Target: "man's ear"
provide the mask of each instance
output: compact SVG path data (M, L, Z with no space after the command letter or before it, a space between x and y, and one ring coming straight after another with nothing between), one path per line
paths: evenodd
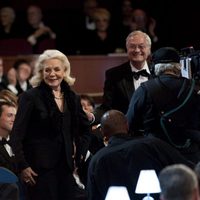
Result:
M109 138L105 136L103 138L103 142L106 147L108 144L108 142Z

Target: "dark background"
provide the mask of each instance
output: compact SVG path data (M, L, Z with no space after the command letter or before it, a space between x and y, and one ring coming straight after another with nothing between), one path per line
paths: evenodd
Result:
M162 46L173 46L179 49L189 46L193 46L196 50L200 48L200 24L199 26L200 15L199 6L197 6L198 1L192 0L184 2L177 0L133 0L133 7L139 7L143 8L152 16L156 19L157 23L157 27L156 31L158 35L162 42ZM74 31L78 31L78 28L75 23L76 19L81 12L82 6L82 0L18 0L0 0L0 7L5 6L10 6L14 8L17 14L17 21L23 21L26 17L25 11L29 4L34 4L38 5L42 8L44 16L44 21L48 22L58 34L60 36L60 40L67 41L68 36L72 41L77 39L73 35ZM113 22L119 13L120 0L99 0L100 6L106 7L112 13ZM80 35L81 38L81 32Z

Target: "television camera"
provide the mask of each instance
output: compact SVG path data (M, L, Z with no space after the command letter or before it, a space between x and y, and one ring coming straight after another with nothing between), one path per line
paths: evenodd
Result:
M189 79L193 79L199 83L200 83L200 50L195 51L193 47L185 47L187 48L182 48L180 54L181 52L181 62L180 60L182 67L182 76L187 78Z

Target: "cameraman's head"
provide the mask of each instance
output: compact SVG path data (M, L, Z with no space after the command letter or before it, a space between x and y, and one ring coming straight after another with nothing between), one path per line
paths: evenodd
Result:
M172 47L164 47L159 49L153 53L152 58L153 61L155 66L154 67L154 72L156 76L163 74L170 74L174 75L179 76L181 75L181 71L180 58L178 51Z

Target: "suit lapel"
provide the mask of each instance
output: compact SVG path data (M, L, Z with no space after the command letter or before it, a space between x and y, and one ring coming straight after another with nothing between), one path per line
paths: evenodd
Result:
M129 100L129 102L135 89L134 87L132 74L131 69L131 67L129 63L127 66L126 72L123 79L122 80L122 86L124 89L124 91Z
M0 145L0 152L5 159L9 161L11 161L11 157L9 155L7 151L3 145Z

